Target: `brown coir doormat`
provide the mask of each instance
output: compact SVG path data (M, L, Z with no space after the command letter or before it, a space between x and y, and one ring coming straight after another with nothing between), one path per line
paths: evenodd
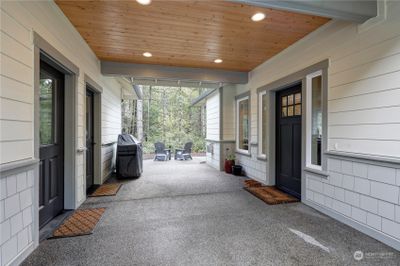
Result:
M110 183L108 184L104 184L97 188L89 197L95 197L108 196L112 196L116 195L122 185L123 184L114 183Z
M262 186L260 187L245 187L244 189L246 190L258 198L262 200L268 204L272 205L286 203L298 202L299 200L296 198L277 189L276 187L272 186Z
M102 216L106 208L93 208L91 209L83 209L77 210L60 225L53 233L53 238L71 237L76 236L87 235L91 234Z
M244 181L244 186L247 187L261 187L262 185L263 184L255 180L251 179L247 179L245 180Z

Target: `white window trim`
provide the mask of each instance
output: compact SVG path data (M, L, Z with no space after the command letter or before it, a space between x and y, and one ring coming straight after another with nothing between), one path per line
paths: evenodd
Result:
M321 166L312 164L311 159L311 150L312 146L311 139L312 115L312 79L318 76L321 76L321 89L323 94L323 90L324 78L322 70L320 70L306 76L306 167L311 169L320 170L322 171L322 164ZM321 132L322 137L324 137L325 132ZM322 105L322 109L323 111L323 107Z
M249 113L250 111L250 107L249 109L250 103L250 97L248 96L244 96L244 97L236 99L236 152L242 153L245 154L250 154L250 130L249 130L249 134L248 139L249 137L248 144L248 150L240 149L239 146L239 104L241 101L248 100L248 118L250 117ZM248 123L252 123L251 122L249 119L248 122ZM250 129L250 124L249 125L249 129Z
M263 154L262 151L262 146L264 145L262 137L263 137L263 131L262 122L263 116L262 118L263 112L262 99L264 95L267 95L267 91L263 91L258 94L258 157L264 159L266 159L266 154ZM268 114L267 117L268 119Z

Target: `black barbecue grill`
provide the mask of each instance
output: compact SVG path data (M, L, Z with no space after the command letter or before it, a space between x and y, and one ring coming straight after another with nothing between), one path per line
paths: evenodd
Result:
M140 177L143 170L143 155L141 142L129 134L120 134L118 137L117 150L116 167L117 177L122 178L135 178Z

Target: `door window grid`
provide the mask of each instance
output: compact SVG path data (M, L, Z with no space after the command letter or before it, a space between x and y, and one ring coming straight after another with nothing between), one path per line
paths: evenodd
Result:
M287 117L300 116L302 111L301 104L301 99L302 97L300 92L288 95L286 95L281 97L281 101L282 105L281 110L281 117Z

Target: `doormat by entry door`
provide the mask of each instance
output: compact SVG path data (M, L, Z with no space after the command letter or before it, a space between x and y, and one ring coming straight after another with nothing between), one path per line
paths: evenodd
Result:
M94 197L111 196L115 196L119 190L121 188L122 184L116 183L107 183L109 184L104 184L97 188L89 197Z
M263 184L255 180L251 179L247 179L243 181L245 182L244 183L245 187L259 187L263 186Z
M290 195L285 193L273 186L246 186L248 187L244 187L244 189L265 202L270 205L273 205L287 203L298 202L300 201L296 198Z
M105 211L105 208L94 208L90 209L78 209L61 224L53 233L52 238L58 238L79 236L92 234L94 230L100 219Z

